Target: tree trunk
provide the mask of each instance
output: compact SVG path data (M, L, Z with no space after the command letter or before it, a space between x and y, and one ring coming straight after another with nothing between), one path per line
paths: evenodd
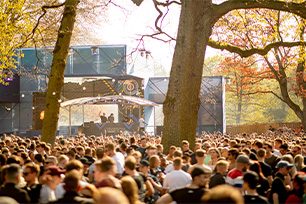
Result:
M206 46L213 27L213 14L211 8L211 0L200 1L182 0L180 19L174 55L171 69L170 78L167 95L163 105L164 121L164 127L162 139L162 143L167 151L171 145L181 146L181 141L185 139L189 141L192 148L195 142L195 139L198 113L200 102L199 96Z
M53 53L53 58L52 62L51 71L49 78L48 88L46 98L46 103L44 121L43 120L42 136L41 140L45 142L49 143L53 145L55 140L56 133L59 114L60 103L59 102L61 96L61 92L64 82L64 72L66 64L66 59L68 54L71 38L72 33L76 16L77 6L80 0L66 0L63 16L61 22L60 28L59 28L57 41Z

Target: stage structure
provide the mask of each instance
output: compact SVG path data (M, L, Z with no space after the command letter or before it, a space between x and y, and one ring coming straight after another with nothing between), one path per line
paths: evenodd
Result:
M16 51L24 56L16 59L17 63L17 69L6 70L10 72L4 80L9 81L9 86L0 86L0 133L11 132L17 132L20 134L31 134L30 132L37 131L33 134L37 135L41 127L41 121L39 121L44 104L44 92L46 91L48 80L48 75L50 71L52 59L52 48L23 48ZM78 86L73 87L65 85L63 95L61 101L69 100L77 97L115 95L116 93L126 95L136 95L140 97L143 95L142 84L142 79L135 77L126 74L126 45L100 45L98 46L75 46L70 48L65 71L65 81L71 85L71 78L79 78L79 82ZM101 92L100 84L103 84L105 92ZM76 91L82 96L72 96L77 94ZM98 81L100 82L88 83L91 81ZM86 85L85 89L82 84Z
M203 131L210 132L214 132L219 131L225 133L226 129L225 112L225 85L226 81L224 77L220 76L214 77L203 77L202 80L200 94L200 98L201 102L198 114L198 122L197 133L202 133ZM145 98L158 104L160 104L153 109L145 109L145 113L146 121L148 121L147 132L155 132L159 135L162 131L163 121L164 116L163 115L162 105L165 99L168 88L169 81L169 77L154 77L147 80L145 91Z
M71 121L72 117L71 114L73 106L77 106L82 107L83 112L82 117L83 123L79 128L79 132L88 135L98 135L96 136L105 135L113 135L122 133L127 132L138 132L139 126L139 120L142 116L141 107L154 108L157 104L146 99L132 96L118 95L110 95L112 96L96 97L88 97L78 98L66 101L61 103L61 108L68 109L69 117L68 115L69 125L69 131L68 135L72 135L72 125ZM109 104L115 104L123 107L135 109L135 108L139 111L137 115L132 114L126 115L128 114L120 112L114 113L122 118L122 121L116 121L112 122L108 121L106 122L96 121L98 122L93 121L85 122L84 113L85 115L84 108L85 106L102 105L106 105Z

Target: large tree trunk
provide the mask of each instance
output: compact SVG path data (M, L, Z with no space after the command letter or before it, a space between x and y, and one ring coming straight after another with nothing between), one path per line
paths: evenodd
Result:
M59 28L57 41L53 53L53 58L52 62L51 71L49 78L48 88L46 98L46 104L45 113L42 131L42 136L41 140L48 143L54 144L56 133L59 114L60 103L59 102L61 96L61 92L64 82L64 72L66 64L66 59L68 54L71 38L72 33L76 16L77 6L80 0L66 0L63 16L61 22L60 28Z
M206 0L200 1L182 0L180 19L174 55L171 69L170 78L166 99L163 106L164 118L164 127L162 139L162 143L167 151L171 145L181 146L181 140L187 139L193 147L195 140L198 112L200 103L199 94L201 82L206 46L213 27L213 15L211 11L211 0Z

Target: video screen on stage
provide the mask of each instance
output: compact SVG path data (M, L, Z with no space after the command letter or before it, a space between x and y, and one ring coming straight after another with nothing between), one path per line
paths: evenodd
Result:
M16 74L9 76L4 79L3 79L6 84L1 84L0 82L0 102L11 103L19 103L20 101L20 77Z

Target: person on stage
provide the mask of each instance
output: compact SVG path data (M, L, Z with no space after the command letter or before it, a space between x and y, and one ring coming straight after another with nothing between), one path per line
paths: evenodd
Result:
M111 123L114 123L114 114L112 112L108 117L108 121Z
M107 118L105 113L101 114L103 115L100 114L101 124L102 122L102 124L107 122L108 119Z

